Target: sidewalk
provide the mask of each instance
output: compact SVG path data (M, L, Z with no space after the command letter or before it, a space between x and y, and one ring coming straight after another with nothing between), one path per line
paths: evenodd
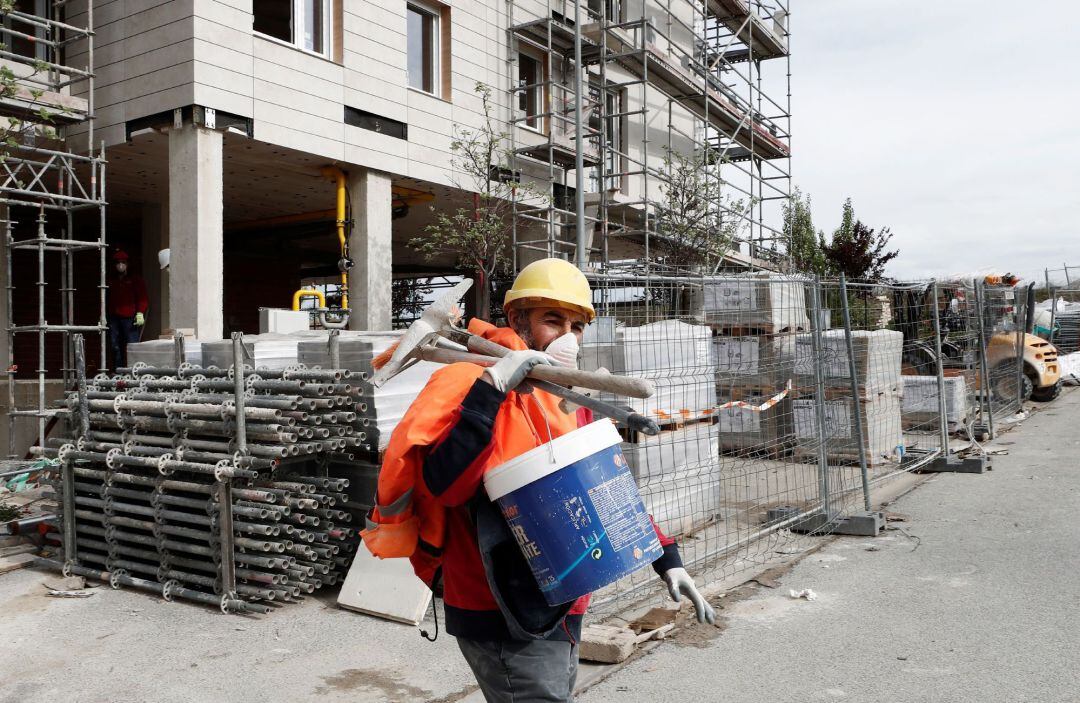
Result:
M1076 673L1080 668L1080 600L1077 589L1080 565L1080 391L1068 391L1057 401L993 444L1009 448L1009 455L994 457L994 470L984 475L939 475L888 507L909 519L877 539L839 538L792 568L776 590L764 589L721 610L724 631L714 638L694 638L698 646L679 645L678 637L636 660L580 696L581 703L617 701L798 701L1080 701ZM793 600L789 589L815 590L817 601Z

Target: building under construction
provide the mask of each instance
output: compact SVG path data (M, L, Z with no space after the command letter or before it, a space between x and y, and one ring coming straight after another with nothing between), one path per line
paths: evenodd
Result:
M497 170L529 188L514 189L509 235L515 268L539 256L564 256L593 269L628 261L653 265L686 263L673 254L684 226L706 234L698 268L768 268L778 255L782 205L790 192L789 30L787 0L674 0L639 2L484 1L454 5L418 0L390 9L377 2L324 0L136 2L94 0L20 0L2 17L6 48L0 54L15 76L2 110L25 121L3 166L2 192L10 226L3 270L9 301L0 324L4 328L12 422L40 434L72 368L69 334L87 333L89 374L114 365L105 351L107 265L114 249L124 249L147 284L149 303L142 339L181 333L207 340L260 331L259 308L288 308L297 289L317 289L329 309L348 307L350 329L389 329L432 287L472 273L452 251L424 256L409 245L442 212L475 207L474 190L455 159L454 141L483 124L484 108L476 84L490 85L494 116L506 153ZM688 223L672 219L673 205L691 187L705 194ZM712 231L730 234L730 246L717 247ZM170 248L169 268L159 268L157 253ZM20 455L31 439L25 433L10 451Z

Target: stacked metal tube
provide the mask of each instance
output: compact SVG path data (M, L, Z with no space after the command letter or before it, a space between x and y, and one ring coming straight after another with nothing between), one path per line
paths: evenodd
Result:
M330 462L350 462L364 446L366 420L357 413L359 390L352 389L350 372L292 367L283 371L245 370L239 397L232 371L183 365L178 368L153 368L137 365L112 376L100 375L67 397L77 437L54 441L39 453L61 459L73 494L62 518L73 522L74 547L65 562L108 578L114 584L158 582L162 595L216 603L231 611L264 611L263 603L295 600L343 579L359 541L350 512L344 509L350 480L326 475Z

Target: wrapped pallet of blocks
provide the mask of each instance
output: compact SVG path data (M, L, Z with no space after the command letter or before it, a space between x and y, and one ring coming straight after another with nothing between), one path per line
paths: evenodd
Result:
M658 435L650 437L639 435L621 445L648 511L668 535L688 534L715 520L720 513L719 466L717 461L718 443L718 427L712 420L706 420L663 431Z
M853 402L861 403L861 426L867 466L880 466L901 462L904 452L904 438L901 423L901 399L898 387L869 393L854 400L849 396L828 398L824 401L824 439L830 464L856 463L859 459L859 449ZM816 459L819 436L815 398L799 398L792 402L795 433L800 455L807 460Z
M657 389L649 399L615 397L609 394L601 394L601 399L626 405L638 412L656 419L662 424L687 422L712 416L716 400L715 369L711 357L711 333L708 327L690 324L676 320L666 320L634 327L608 324L586 339L583 349L584 368L591 370L602 367L617 374L650 379Z
M857 377L861 388L876 389L900 385L903 344L903 333L891 330L854 330L851 334ZM794 368L798 386L813 388L815 383L815 364L821 365L826 388L850 389L851 372L844 329L825 331L821 333L822 342L821 359L816 358L813 349L813 339L811 334L797 334L794 345L788 348L794 353Z
M940 412L937 376L905 375L901 377L903 382L903 399L902 406L904 429L916 429L937 432ZM955 432L962 428L968 419L968 404L966 380L963 376L944 377L947 425L950 432Z
M724 453L750 457L760 456L775 459L781 458L793 448L795 439L789 388L782 388L776 394L768 395L756 391L742 392L735 390L721 394L717 413L718 421L720 450Z
M150 367L174 367L176 359L176 343L170 339L161 339L132 343L127 346L127 363L131 366L140 363ZM203 366L203 342L193 338L184 338L183 349L181 353L183 362L199 366Z
M732 336L718 335L712 338L711 357L716 368L718 390L721 394L733 387L757 386L765 392L774 387L782 387L793 377L795 356L794 349L796 335L786 334L746 336Z
M853 402L861 404L863 447L869 467L902 461L905 447L901 417L902 386L901 375L903 336L901 332L889 330L851 331L851 338L858 389L855 401L851 395L851 366L844 330L829 330L821 334L822 348L820 358L815 359L812 334L801 334L796 337L794 366L798 397L793 402L793 415L798 453L806 459L815 458L819 439L815 403L816 383L815 364L819 365L825 388L824 434L829 462L841 463L858 461L859 455Z
M705 279L702 288L701 320L720 331L742 328L768 333L809 330L809 319L807 314L805 282L766 275L749 277L711 278Z

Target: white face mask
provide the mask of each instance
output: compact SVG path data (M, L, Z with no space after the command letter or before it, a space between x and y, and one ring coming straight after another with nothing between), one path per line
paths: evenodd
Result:
M575 333L569 332L557 338L550 343L544 351L556 361L559 365L570 368L578 369L579 344Z

